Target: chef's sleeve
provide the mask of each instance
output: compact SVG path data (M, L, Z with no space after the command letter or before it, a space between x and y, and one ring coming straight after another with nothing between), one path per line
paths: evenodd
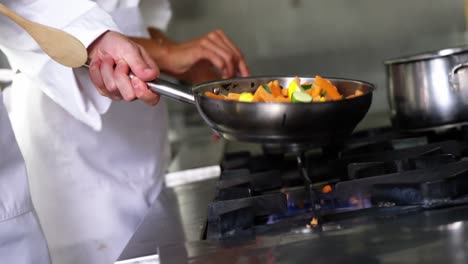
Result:
M88 125L95 130L100 130L102 126L101 115L105 113L111 104L111 100L100 95L91 82L86 69L80 68L72 69L59 64L43 53L35 41L19 27L7 19L0 17L0 24L2 28L2 34L0 34L0 46L8 58L13 70L25 74L35 82L35 86L39 87L44 93L64 109L73 117ZM111 16L103 10L92 1L82 0L71 1L55 0L0 0L4 4L11 9L26 18L39 23L64 30L77 38L87 47L96 39L108 30L119 31Z

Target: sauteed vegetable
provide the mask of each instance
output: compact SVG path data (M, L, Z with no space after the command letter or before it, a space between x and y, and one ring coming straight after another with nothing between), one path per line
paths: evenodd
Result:
M316 76L313 83L307 82L301 83L301 79L297 77L289 83L288 87L282 87L277 80L272 81L267 84L263 84L258 87L254 93L245 92L240 94L238 93L230 93L226 95L218 95L211 92L205 92L205 96L216 99L225 100L230 100L244 102L269 102L298 103L321 102L347 99L364 94L361 90L356 90L355 94L344 97L330 81L325 79L320 76Z

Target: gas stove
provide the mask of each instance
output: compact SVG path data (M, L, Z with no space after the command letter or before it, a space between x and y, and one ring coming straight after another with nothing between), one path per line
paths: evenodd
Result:
M468 128L464 127L440 133L406 134L384 127L355 133L345 142L322 148L273 146L251 147L240 144L234 147L238 150L250 150L225 153L219 152L220 177L164 189L152 206L116 263L247 263L308 263L312 260L319 263L467 263L468 235Z
M389 128L377 128L355 133L345 142L321 148L284 148L280 146L264 146L262 155L254 155L247 151L226 153L221 163L222 171L216 186L215 199L208 206L208 215L203 239L210 241L247 241L263 235L288 233L325 232L337 228L337 223L346 219L354 224L365 223L365 219L378 219L410 213L468 204L468 157L468 127L462 127L441 132L405 133Z

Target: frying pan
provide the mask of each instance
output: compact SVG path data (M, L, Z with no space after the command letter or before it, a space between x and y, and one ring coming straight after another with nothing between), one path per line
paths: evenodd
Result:
M354 94L357 89L361 90L365 94L352 98L343 100L312 103L272 103L260 102L252 103L214 99L203 95L208 91L217 94L226 95L230 92L238 93L247 92L254 92L258 86L277 79L282 87L287 87L294 77L269 77L239 78L203 83L195 86L190 89L164 80L158 79L148 83L149 88L159 94L187 103L195 105L203 119L213 130L226 139L256 143L289 145L294 144L315 144L322 145L341 141L350 135L369 110L375 88L372 84L357 80L333 78L327 78L338 88L339 92L345 96ZM302 82L308 81L313 83L314 77L300 77Z

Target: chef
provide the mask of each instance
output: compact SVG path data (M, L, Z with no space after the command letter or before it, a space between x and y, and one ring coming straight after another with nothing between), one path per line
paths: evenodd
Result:
M112 53L120 53L121 49L102 49L111 46L120 37L113 32L103 34L113 38L96 38L105 32L104 28L113 29L115 21L122 33L140 38L148 37L138 9L138 1L103 0L98 2L101 8L94 6L88 1L63 1L59 0L39 1L10 1L10 7L32 20L61 28L78 37L87 47L92 60L89 73L87 69L69 69L57 64L40 53L36 44L18 28L13 26L2 34L8 42L3 47L13 69L19 73L15 75L12 86L5 97L14 130L29 173L31 193L49 248L53 263L110 263L115 260L161 189L169 154L167 135L167 112L164 100L147 90L144 81L151 76L156 77L157 72L150 70L152 64L140 46L136 46L148 67L147 71L143 67L129 68L140 73L140 78L129 79L125 78L133 57L112 57ZM246 69L240 69L242 57L234 53L233 48L225 49L223 53L212 52L221 62L213 65L220 67L217 71L227 77L236 73L247 74ZM162 15L156 27L164 29L171 15ZM165 14L170 14L168 1L153 1L160 9L167 8ZM192 60L193 65L210 61L201 56ZM102 9L112 13L113 20L102 13ZM51 15L58 12L59 16Z
M1 138L2 148L0 170L0 215L1 263L46 263L48 259L46 246L41 236L39 225L34 221L33 204L38 208L39 219L44 231L54 263L110 263L120 250L115 244L123 244L129 235L132 224L136 225L135 215L138 210L146 206L146 193L140 193L136 184L143 179L137 174L134 183L119 182L122 178L106 179L106 172L94 172L93 164L81 167L88 153L73 140L67 142L63 137L67 133L96 148L99 138L88 140L86 131L78 131L79 123L66 122L66 112L71 120L78 120L98 133L102 124L101 116L110 103L110 99L103 97L92 85L84 86L84 82L89 80L87 71L76 72L51 61L22 29L2 17L0 23L2 30L0 37L1 48L7 56L14 71L19 72L15 75L6 102L10 105L12 121L16 121L16 131L25 159L29 161L27 167L30 172L31 193L36 199L31 204L24 167L20 162L19 149L13 145L14 137L6 124L8 120L2 108L1 121ZM94 3L89 1L64 2L59 0L15 1L2 1L2 3L25 17L38 22L64 29L77 37L84 43L92 57L92 65L100 65L95 72L103 78L120 83L118 87L121 92L134 92L145 86L143 81L157 77L158 72L154 63L139 46L122 35L108 30L118 30L111 17ZM109 66L109 58L114 65L116 60L124 58L134 73L139 76L130 86L127 74L112 73L110 80L105 68ZM135 199L128 198L125 202L114 200L108 188L116 188L114 196L136 192ZM148 96L143 93L144 99L151 104L158 96L154 94ZM24 114L39 111L23 120ZM89 180L98 173L102 178ZM53 132L59 127L64 130L59 133ZM99 52L106 55L102 58L95 54ZM113 202L122 204L116 209ZM118 187L128 183L127 189ZM101 230L108 225L109 229Z

